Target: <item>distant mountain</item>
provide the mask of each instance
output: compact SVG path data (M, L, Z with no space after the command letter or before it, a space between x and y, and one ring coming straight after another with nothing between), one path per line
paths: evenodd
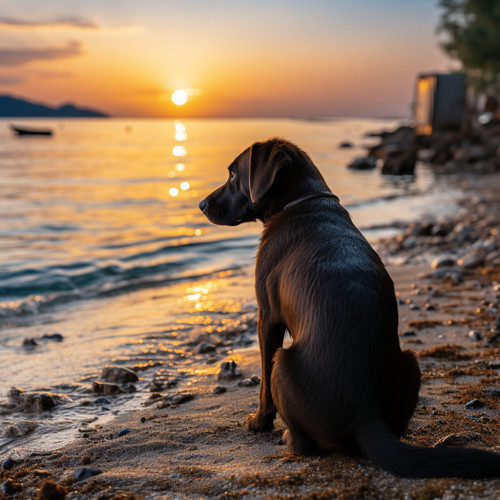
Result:
M83 108L77 107L70 103L65 104L59 107L52 107L7 95L0 95L0 117L110 117L106 113L88 108Z

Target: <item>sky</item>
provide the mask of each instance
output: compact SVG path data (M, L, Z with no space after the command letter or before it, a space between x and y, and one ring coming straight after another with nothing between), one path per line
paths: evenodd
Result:
M79 2L64 0L0 0L0 94L9 94L54 106L69 102L102 110L119 117L314 117L339 116L394 117L409 116L417 73L448 71L456 66L439 47L436 31L439 15L437 0L176 0L87 0ZM182 107L172 103L171 95L177 89L185 89L188 99Z

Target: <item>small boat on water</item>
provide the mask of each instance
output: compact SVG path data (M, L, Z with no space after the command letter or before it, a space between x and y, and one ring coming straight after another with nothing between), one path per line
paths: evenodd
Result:
M20 136L23 135L28 135L47 136L51 136L53 133L52 129L43 129L33 128L21 127L13 125L10 125L11 130L16 134Z

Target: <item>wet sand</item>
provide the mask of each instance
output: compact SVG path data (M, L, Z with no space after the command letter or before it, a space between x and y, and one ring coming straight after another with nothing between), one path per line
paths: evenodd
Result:
M201 324L192 347L194 361L181 377L158 366L135 372L143 380L137 385L144 393L144 405L141 410L121 415L104 423L90 422L79 429L78 438L62 449L11 460L6 455L0 475L1 492L7 497L56 499L61 498L131 499L138 498L397 498L424 499L499 498L500 480L421 479L417 480L400 479L375 467L366 460L336 454L328 457L297 457L289 453L280 440L285 426L278 417L274 432L259 434L248 433L243 426L244 417L257 409L258 387L255 377L261 375L256 343L244 348L248 340L255 340L255 316L251 269L236 278L237 284L231 290L231 294L245 293L246 310L228 310L210 330ZM465 446L500 451L499 416L500 348L500 264L498 260L500 218L499 175L461 181L471 194L456 215L445 220L426 222L426 228L407 227L401 237L376 245L395 281L400 307L400 339L403 348L410 348L417 353L423 376L419 403L404 440L409 443L428 446ZM224 357L237 363L243 374L233 380L218 380L217 374ZM435 258L450 256L446 266L437 265ZM464 257L473 254L480 257L464 266ZM124 393L106 398L124 398Z

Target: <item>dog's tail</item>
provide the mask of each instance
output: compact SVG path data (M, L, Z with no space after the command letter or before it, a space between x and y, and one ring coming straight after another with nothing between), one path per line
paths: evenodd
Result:
M403 443L392 433L381 416L361 426L357 435L358 442L362 450L370 460L383 469L401 477L416 478L448 477L477 478L500 477L500 454L475 449L457 448L432 448L418 447Z

